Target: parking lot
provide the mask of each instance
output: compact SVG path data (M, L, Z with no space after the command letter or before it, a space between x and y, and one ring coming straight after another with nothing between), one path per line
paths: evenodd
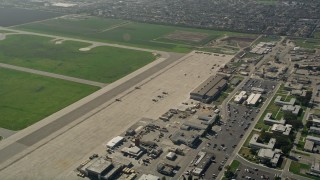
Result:
M269 172L263 171L259 169L255 168L251 168L245 165L241 164L240 164L236 172L237 176L236 180L237 179L249 179L254 180L263 179L267 179L272 180L280 174L273 174Z
M215 159L209 167L202 178L206 179L214 179L219 173L219 172L224 170L223 168L230 155L238 144L238 143L243 136L245 132L251 124L251 122L255 117L260 110L254 109L250 109L249 107L230 104L228 109L230 109L230 119L226 122L220 122L220 125L214 126L212 132L208 133L209 141L205 142L201 150L211 152L215 155Z
M249 92L252 92L251 88L256 87L256 88L260 88L264 89L264 90L267 94L272 91L275 87L277 83L278 82L266 80L260 79L254 79L252 78L248 80L241 89L241 90Z

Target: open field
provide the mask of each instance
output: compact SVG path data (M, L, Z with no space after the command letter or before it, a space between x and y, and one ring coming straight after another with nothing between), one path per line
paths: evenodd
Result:
M12 130L20 130L36 122L61 109L99 89L94 87L71 82L50 78L40 76L16 71L4 69L0 68L0 99L1 97L0 106L0 115L1 113L0 127Z
M119 20L91 17L85 17L87 18L68 16L67 17L59 18L41 22L28 24L16 27L15 28L22 30L65 36L77 38L83 38L96 41L115 43L119 43L134 46L154 49L168 51L183 52L187 52L199 46L203 46L210 41L220 38L226 35L235 37L251 37L256 35L221 31L187 28L172 26L149 24L143 23L129 22L125 23L124 21ZM106 27L102 25L106 23Z
M297 39L292 39L292 40L295 44L295 45L303 48L312 49L320 49L320 39L311 39L295 38Z
M63 14L58 14L58 13L39 11L35 10L21 9L15 8L11 8L5 7L7 8L0 8L0 26L2 26L4 27L17 25L31 22L43 20L60 16Z
M280 40L281 40L280 36L270 35L263 35L265 36L260 36L262 37L258 39L254 44L259 44L261 42L276 42Z
M115 81L151 62L156 58L152 53L111 47L97 47L87 51L79 51L80 48L84 48L89 46L89 44L69 41L65 41L60 44L56 44L56 42L49 38L37 36L23 35L11 35L6 37L6 39L0 42L0 62L8 64L30 68L68 76L106 83L110 83Z
M314 38L320 38L320 32L319 31L317 32L314 33Z

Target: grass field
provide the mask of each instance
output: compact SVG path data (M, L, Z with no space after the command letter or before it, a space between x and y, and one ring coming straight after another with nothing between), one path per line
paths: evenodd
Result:
M110 47L98 47L86 52L79 51L80 48L89 46L89 44L69 41L66 41L61 44L57 44L48 38L39 36L23 35L12 35L0 42L0 62L55 73L79 78L106 83L111 83L151 62L156 58L152 53L118 48Z
M98 88L81 84L71 82L57 79L40 76L16 71L4 69L0 68L0 112L1 116L0 121L0 127L12 130L20 130L50 115L99 89Z
M1 30L0 29L0 33L9 33L13 31Z
M257 40L257 42L256 40L254 44L259 44L261 42L276 42L280 40L281 38L279 36L267 35L263 35L265 36L260 36L262 37Z
M210 41L227 35L232 36L251 37L257 35L254 35L222 31L207 30L201 29L187 28L172 26L149 24L143 23L127 22L120 20L92 17L74 17L76 18L69 17L65 18L54 19L15 27L16 29L66 36L77 38L83 38L97 41L117 43L160 50L180 52L188 52L193 49L203 45ZM168 38L166 36L176 32L179 31L191 33L206 34L206 37L197 42L188 40L188 38L176 39Z
M320 39L308 39L299 38L291 40L295 43L295 45L303 48L312 49L320 49Z
M236 160L233 160L230 166L230 170L235 173L240 164L240 162Z
M311 179L320 180L320 177L318 177L310 175L305 174L304 172L306 172L310 170L311 165L301 163L294 161L292 161L290 165L289 171L295 174L310 178Z
M314 38L320 38L320 32L319 31L317 32L314 33Z

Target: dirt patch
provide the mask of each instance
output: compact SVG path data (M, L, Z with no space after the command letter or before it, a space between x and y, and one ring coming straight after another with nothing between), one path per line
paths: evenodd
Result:
M226 44L233 45L233 46L237 45L241 48L249 46L251 43L252 42L257 38L255 37L228 37L221 39L221 42L225 42Z
M209 35L204 33L191 32L183 31L176 31L172 33L165 36L164 37L164 38L172 40L191 41L189 42L200 42L206 39Z

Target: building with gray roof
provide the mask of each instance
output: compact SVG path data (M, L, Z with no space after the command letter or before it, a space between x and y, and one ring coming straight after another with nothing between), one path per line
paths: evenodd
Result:
M171 135L170 139L173 143L178 145L183 144L188 145L186 146L192 147L192 148L196 146L199 141L199 139L200 135L198 133L194 132L185 132L181 130L179 130L177 131Z
M318 137L308 135L306 138L306 140L308 140L314 142L314 144L319 145L320 145L320 138Z
M308 152L313 152L314 144L314 142L307 140L305 141L304 150Z
M311 126L309 129L309 133L320 134L320 128L319 127Z
M294 105L283 105L282 110L282 111L286 112L290 112L295 115L298 115L301 109L301 106L297 105L292 106Z
M288 105L292 105L293 106L295 104L296 100L295 98L291 98L290 101L284 101L280 100L282 99L282 96L277 96L274 102L275 104L279 106Z
M210 102L211 101L216 98L227 85L227 81L225 78L225 76L219 75L215 76L210 76L207 80L202 83L195 89L190 93L190 98L192 99L206 103Z
M278 163L281 156L281 150L277 149L274 150L270 149L263 149L263 148L258 151L258 156L260 160L262 163L266 163L270 162L273 167L276 167Z
M284 125L286 121L284 119L278 120L273 119L272 117L272 113L267 113L264 118L263 120L265 124L269 125L278 124Z
M276 142L276 139L275 138L271 138L267 144L262 143L258 142L259 134L254 134L250 140L249 142L249 146L254 149L262 149L260 148L267 149L273 149Z

